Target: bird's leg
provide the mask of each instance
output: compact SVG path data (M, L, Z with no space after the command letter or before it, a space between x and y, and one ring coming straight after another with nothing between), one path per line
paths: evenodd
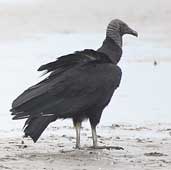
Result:
M80 134L81 124L82 123L78 122L75 127L76 129L76 148L79 149L80 149Z
M76 130L76 148L79 149L80 149L80 132L81 126L81 122L76 122L72 121L74 122L74 126Z
M98 146L97 141L97 135L96 130L96 126L92 125L91 125L92 132L93 146L94 149L106 149L111 150L109 149L123 150L123 148L118 146Z
M96 126L91 126L92 133L93 147L93 148L97 148L98 147L97 143L97 139Z

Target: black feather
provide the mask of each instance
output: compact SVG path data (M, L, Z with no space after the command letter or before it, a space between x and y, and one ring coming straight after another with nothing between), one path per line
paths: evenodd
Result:
M109 102L116 88L119 86L121 78L121 71L119 67L114 64L110 57L109 57L102 51L100 52L92 50L83 50L85 51L75 52L75 53L60 57L55 61L41 66L37 71L42 71L51 72L49 76L42 81L35 85L29 88L25 91L18 97L13 102L11 111L14 119L20 119L27 118L24 128L25 135L31 137L35 143L46 127L53 121L59 118L70 118L79 117L79 120L83 120L86 118L91 118L94 114L94 121L90 121L96 124L99 122L102 112L104 108ZM115 50L115 55L117 54ZM117 53L120 55L120 52Z

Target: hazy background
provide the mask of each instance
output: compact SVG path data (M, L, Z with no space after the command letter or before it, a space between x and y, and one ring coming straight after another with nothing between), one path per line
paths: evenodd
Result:
M124 36L123 56L119 64L122 68L123 74L121 85L114 96L109 106L105 111L102 118L103 123L111 123L116 121L133 122L153 121L158 122L171 122L171 109L170 105L171 93L170 89L171 85L170 72L171 74L171 32L171 0L146 0L142 1L132 0L122 0L118 1L112 0L79 0L69 1L65 0L61 1L55 0L38 0L34 1L30 0L0 0L0 55L1 59L0 66L0 75L1 79L0 90L0 101L1 105L0 114L0 123L3 129L11 129L15 127L21 127L22 121L12 121L9 110L11 106L12 101L25 89L41 80L40 75L36 70L41 64L54 60L61 55L86 48L98 49L104 39L107 25L111 19L119 18L126 22L131 27L139 32L139 38L128 36ZM152 65L155 59L159 65L156 66Z
M5 36L7 32L10 36L18 36L25 35L29 33L44 33L59 32L63 33L84 32L102 32L105 30L106 26L111 19L115 18L119 18L129 23L139 31L141 36L144 32L159 35L159 36L169 34L171 27L170 18L171 20L171 5L169 0L146 0L142 1L132 0L119 0L121 1L113 0L96 0L92 1L88 0L79 0L69 1L65 0L61 1L57 0L49 0L48 2L45 0L24 0L26 1L18 0L0 0L0 18L1 22L0 25L1 33L0 31L1 36Z

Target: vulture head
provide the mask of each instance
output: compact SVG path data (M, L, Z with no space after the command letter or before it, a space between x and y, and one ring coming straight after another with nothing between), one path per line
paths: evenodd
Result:
M107 27L106 36L110 38L115 41L118 45L122 47L122 36L126 34L128 34L138 37L138 33L127 25L126 23L118 19L115 19L113 20L109 23Z

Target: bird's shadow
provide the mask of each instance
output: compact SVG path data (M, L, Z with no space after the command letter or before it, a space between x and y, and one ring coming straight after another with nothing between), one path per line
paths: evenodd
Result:
M70 149L62 149L54 151L33 151L27 152L25 151L21 153L16 155L17 158L30 160L31 161L41 160L46 161L63 160L68 160L66 159L73 160L77 160L78 158L83 160L86 159L93 159L99 155L99 153L103 153L105 149L106 150L124 150L124 148L117 146L100 146L97 148L90 147L86 146L83 147L79 149L72 148Z

